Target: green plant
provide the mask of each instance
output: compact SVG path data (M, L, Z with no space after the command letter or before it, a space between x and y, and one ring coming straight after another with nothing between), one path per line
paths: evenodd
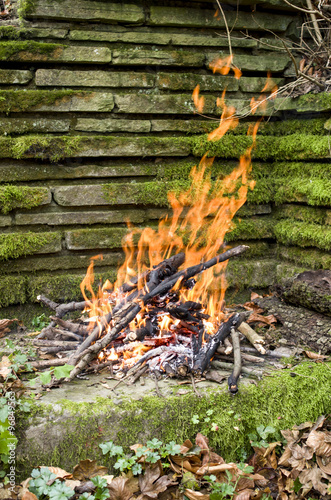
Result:
M252 446L258 447L262 447L267 448L268 446L268 442L267 440L268 436L274 435L276 433L276 429L272 426L268 426L264 427L265 426L261 425L256 428L257 433L254 433L248 434L248 436L250 440Z
M46 327L49 321L48 320L48 319L44 313L42 313L42 314L33 318L31 322L32 327L36 330L41 330L45 327Z
M254 472L254 468L243 463L236 465L241 472L237 477L235 482L233 482L232 474L227 470L225 472L227 479L227 483L218 483L215 475L204 476L204 479L208 482L210 487L212 491L210 495L210 500L223 500L228 498L233 499L236 491L237 486L239 481L245 474Z
M29 482L28 488L30 492L35 494L37 498L42 500L47 497L51 500L66 500L74 495L75 493L72 489L66 486L64 482L62 482L58 479L56 479L56 475L50 471L49 467L43 467L39 469L34 469L31 474L32 479Z
M33 387L39 378L40 381L42 385L46 385L50 383L52 379L53 375L57 380L68 377L74 366L72 365L65 364L65 365L57 367L52 367L48 370L40 373L39 374L35 379L31 379L29 383L31 387Z
M106 479L99 476L94 476L96 477L91 478L92 483L95 485L96 489L94 493L93 498L96 500L104 500L110 497L109 492L109 491L107 487L107 481Z

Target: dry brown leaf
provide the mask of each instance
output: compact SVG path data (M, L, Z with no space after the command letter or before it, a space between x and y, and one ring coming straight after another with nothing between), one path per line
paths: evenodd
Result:
M38 498L35 494L30 492L31 491L26 491L22 497L22 500L38 500Z
M263 313L264 311L264 309L260 307L256 304L253 302L247 302L243 304L243 307L247 310L252 311L258 314L259 313Z
M292 454L291 450L290 450L289 446L286 446L284 451L282 455L278 461L278 465L287 467L290 465L288 461L291 458Z
M255 292L251 292L250 300L252 301L258 298L262 298L262 296Z
M80 486L81 482L79 480L67 479L65 481L65 485L73 490L76 488L74 487Z
M103 476L107 474L108 470L105 466L98 466L96 461L91 460L87 459L79 462L79 464L74 467L73 473L72 477L81 481L89 479L97 475Z
M160 477L160 470L157 464L153 465L146 468L144 475L139 475L139 483L141 494L138 498L142 500L150 498L157 498L158 494L165 491L169 486L173 486L175 483L166 475Z
M12 323L20 321L17 319L10 319L12 320L6 319L1 319L0 322L0 338L4 336L6 332L7 333L10 332L10 328L8 328Z
M292 430L288 429L286 430L281 430L281 433L286 440L288 445L298 440L300 434L298 430Z
M299 476L299 482L303 485L303 489L307 494L312 487L321 493L321 495L326 495L327 491L327 485L320 480L323 478L323 472L315 465L313 468L307 469L301 472Z
M324 457L316 456L316 459L317 463L322 471L326 474L330 476L330 481L331 479L331 457Z
M189 489L186 489L184 492L185 496L191 500L209 500L209 494L204 494L200 492Z
M208 442L208 438L201 434L202 433L197 433L196 438L196 445L201 449L202 461L202 466L206 465L209 461L210 452L209 449Z
M2 379L6 379L6 378L11 372L10 365L11 367L11 362L8 356L3 356L0 362L0 377L4 378Z
M328 356L319 354L311 351L305 350L304 352L308 358L313 359L319 360L323 360L328 358Z
M108 487L110 500L129 500L135 492L139 491L138 483L138 479L133 477L127 477L121 476L115 478Z
M277 320L274 315L263 316L254 312L249 317L247 321L247 323L258 322L264 323L268 325L270 325L274 323L277 323Z
M308 446L312 448L316 455L324 457L331 457L331 433L326 431L311 431L308 437L306 442Z
M224 472L226 470L230 470L237 471L237 465L234 463L230 463L228 464L221 464L214 466L208 466L208 464L198 469L196 472L197 475L203 475L207 473L210 474L216 474L220 472Z
M254 490L252 489L245 489L241 491L238 494L233 497L234 499L235 500L249 500L251 497L252 493L254 493Z
M56 475L56 479L61 478L68 479L72 479L73 475L66 471L62 469L57 467L39 466L39 468L46 467L54 474Z

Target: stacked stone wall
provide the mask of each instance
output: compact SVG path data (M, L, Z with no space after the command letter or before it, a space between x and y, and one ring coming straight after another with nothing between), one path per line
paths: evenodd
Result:
M216 14L213 2L162 2L137 0L130 3L84 0L21 0L18 6L21 21L0 26L0 308L0 315L5 314L8 306L35 302L38 294L44 293L57 301L80 299L79 285L92 255L102 253L105 258L96 265L97 276L113 279L122 260L121 241L126 232L127 219L139 227L155 226L159 217L168 211L167 193L187 188L190 170L205 153L216 158L213 168L215 176L229 173L252 140L246 134L249 123L256 119L246 115L250 100L263 89L268 71L279 86L294 78L293 63L279 36L291 47L300 33L300 16L281 0L243 5L238 10L230 2L224 13L230 26L235 64L244 72L241 80L212 73L208 65L213 59L227 55L229 51L223 18ZM235 221L235 229L228 234L228 242L246 241L250 246L249 254L229 264L227 274L230 288L266 287L285 275L304 269L330 267L331 232L330 129L331 94L304 95L295 99L282 97L268 103L265 121L261 124L253 157L253 176L257 183ZM218 142L208 143L206 134L215 127L222 111L215 102L227 87L226 102L234 104L242 118L239 126ZM195 114L191 92L198 83L205 98L204 115Z

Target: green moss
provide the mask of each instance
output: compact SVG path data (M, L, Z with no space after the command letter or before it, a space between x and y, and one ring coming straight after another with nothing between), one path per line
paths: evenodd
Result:
M277 223L274 227L274 233L278 241L286 245L296 245L303 247L315 246L323 250L331 250L331 228L309 223L289 220L284 220Z
M287 218L300 220L303 221L309 221L310 223L314 223L324 225L327 219L327 213L326 209L313 208L302 205L296 205L283 205L277 208L273 211L273 215L278 219L287 219Z
M11 112L23 112L29 110L38 106L55 104L56 106L57 101L66 100L72 96L75 95L83 97L88 96L91 92L79 92L72 90L2 90L0 93L0 111L7 114Z
M237 291L247 287L266 288L276 282L276 272L278 261L273 259L257 260L245 260L246 252L243 257L243 258L230 260L226 269L226 278L228 286L233 288L235 287Z
M26 286L26 281L25 277L9 276L2 276L0 282L0 307L5 307L9 306L13 304L23 304L27 301ZM0 240L0 253L1 251L1 238ZM11 317L17 317L16 314Z
M44 188L20 186L7 185L3 187L0 187L0 212L6 214L12 210L16 208L22 208L29 209L36 206L40 205L45 198L48 193L48 189Z
M326 109L330 107L331 109L331 93L323 92L319 92L321 93L315 94L310 93L300 96L298 100L298 103L301 107L301 104L308 104L312 103L316 105L316 108L320 107Z
M331 269L331 257L330 253L327 253L317 250L311 248L307 250L301 248L293 247L277 246L277 256L283 260L285 259L289 261L293 262L298 265L304 266L311 269Z
M175 396L164 398L146 396L140 401L113 402L106 398L96 398L95 403L78 403L60 399L57 405L41 405L38 401L32 406L31 421L37 428L44 442L49 442L51 436L52 446L40 448L33 438L27 441L25 431L29 423L22 415L17 420L18 441L24 444L18 450L18 468L22 477L27 477L33 468L41 463L61 467L69 471L81 460L87 458L97 460L99 464L112 465L101 453L98 443L112 440L129 452L129 446L155 437L165 442L175 441L180 444L189 438L193 441L197 432L201 432L209 438L210 446L217 450L226 461L238 461L238 455L242 449L250 450L249 433L255 432L258 425L272 425L276 430L285 429L309 420L314 421L321 415L331 413L330 393L331 389L330 364L314 364L309 361L289 370L285 369L273 374L257 385L242 386L235 398L217 386L206 397L198 398L192 393L181 397ZM213 410L212 421L219 425L219 431L212 433L210 423L203 423L206 413L209 409ZM202 423L193 425L192 418L197 413ZM233 419L233 414L239 414L241 418L240 422Z
M325 122L325 118L317 118L305 119L300 119L262 122L259 126L258 132L258 136L277 136L282 137L296 133L314 135L327 135L327 131L324 127ZM242 135L246 134L252 122L247 122L245 123L241 123L234 129L226 133L228 134L237 135Z
M85 249L104 248L113 249L122 248L122 240L128 233L128 229L119 227L109 227L111 228L88 229L81 229L70 231L68 238L73 248L78 249L80 248Z
M39 251L45 246L58 238L58 233L35 233L30 232L26 233L20 233L0 234L0 260L14 259L20 257L33 254Z
M29 278L29 288L27 294L29 301L36 302L38 295L43 294L50 298L50 299L61 303L71 301L79 301L83 300L82 294L80 289L80 285L85 275L83 274L68 274L64 275L46 275ZM93 287L95 293L97 293L99 284L103 284L108 278L111 282L115 281L117 273L115 270L110 270L103 273L95 273L95 279Z
M274 238L273 229L275 222L272 217L253 217L249 219L243 219L233 218L233 224L235 225L234 229L226 234L226 241L234 241L240 239L244 240L255 239L259 239Z
M37 135L29 135L16 138L0 138L0 157L7 158L15 158L19 159L25 157L47 158L53 161L57 161L71 155L75 154L80 148L83 141L84 143L84 137L74 136L54 137L50 135L49 136Z
M31 304L33 303L26 304L22 304L22 300L20 305L17 304L13 305L9 305L5 307L0 307L0 319L11 318L19 318L27 328L32 329L36 329L32 322L34 318L43 314L47 317L54 313L54 311L40 304ZM20 277L22 281L27 279L25 276L24 278Z
M4 39L10 39L15 40L20 38L21 32L21 31L25 31L13 26L0 26L0 39L6 38Z
M33 13L33 12L35 8L35 0L19 0L19 5L18 12L20 19L21 19L30 14Z
M62 52L65 45L50 43L39 42L31 40L19 41L12 41L2 42L0 46L0 60L4 61L13 60L17 60L24 61L25 56L24 53L33 54L37 54L45 57L45 60L47 60L47 56L53 56L57 53Z
M258 159L264 160L271 159L280 160L287 159L292 160L320 158L330 158L329 139L327 136L319 136L299 133L295 133L290 135L281 137L263 136L258 136L256 140L256 146L252 152L252 157ZM196 136L191 138L192 153L196 156L200 157L205 154L209 157L238 158L252 145L253 141L251 136L236 136L226 135L221 139L217 141L208 141L206 134L205 136Z

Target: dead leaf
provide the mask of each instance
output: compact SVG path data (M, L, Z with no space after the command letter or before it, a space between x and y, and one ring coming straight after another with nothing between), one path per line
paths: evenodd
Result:
M204 494L200 492L188 489L187 489L183 491L185 495L190 500L209 500L210 497L209 494Z
M249 317L246 323L259 322L269 325L272 325L273 323L277 323L277 320L275 316L271 314L267 316L263 316L254 312Z
M232 470L236 471L238 466L234 463L230 463L228 464L221 464L214 466L209 466L208 464L198 469L196 472L197 475L203 475L207 473L210 474L216 474L220 472L224 472L226 470Z
M38 498L35 494L30 492L31 491L26 491L23 496L22 499L23 500L38 500Z
M327 457L331 457L331 433L326 431L311 431L308 437L306 442L307 446L311 447L318 456Z
M249 500L251 497L252 493L254 493L254 490L252 489L247 489L240 491L240 492L232 498L235 500Z
M3 356L0 363L0 375L4 380L11 372L11 368L10 370L11 363L9 357L5 356Z
M138 478L121 476L115 478L108 487L110 500L129 500L135 492L139 491L138 482Z
M322 471L326 474L330 476L330 480L331 478L331 457L324 457L316 456L316 459L317 463Z
M262 298L262 296L255 292L251 292L250 300L252 301L258 298Z
M321 493L321 495L326 495L327 491L327 484L320 482L323 476L323 472L315 465L313 468L307 469L301 472L299 476L299 482L303 485L303 489L307 494L312 487Z
M164 492L169 486L173 486L175 483L166 475L160 477L160 470L157 464L153 465L146 468L144 475L139 475L139 483L141 494L138 498L142 500L150 498L157 498L158 494Z
M67 479L65 481L65 485L73 490L76 488L74 487L80 486L81 482L79 480Z
M103 476L108 473L108 469L103 466L98 466L96 461L91 460L87 459L86 460L80 461L79 464L74 467L72 477L81 481L86 480L98 475Z
M48 468L52 473L56 475L56 479L61 478L68 479L72 479L73 475L62 469L57 467L48 467ZM45 467L47 466L39 466L39 468Z
M13 319L11 320L7 319L3 319L1 320L0 321L0 338L3 337L6 333L10 332L10 328L8 328L12 323L20 321L17 319Z
M318 360L323 360L328 358L328 356L319 354L314 352L305 350L304 352L308 358Z
M209 461L210 452L208 444L208 438L201 434L202 433L197 433L195 442L196 441L197 447L198 445L201 450L202 460L202 466L206 465Z
M243 304L243 307L247 310L252 311L256 313L263 313L264 311L264 309L260 307L256 304L253 302L247 302Z

